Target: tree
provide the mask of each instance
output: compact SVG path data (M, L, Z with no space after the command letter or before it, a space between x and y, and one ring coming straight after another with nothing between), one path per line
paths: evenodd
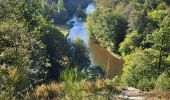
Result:
M152 20L158 25L163 21L164 17L168 15L167 11L165 10L154 10L148 13L148 18L150 18Z
M169 30L170 32L170 25L169 27L170 23L170 17L168 16L166 16L163 21L162 21L160 25L160 29L155 30L152 34L151 33L150 39L149 41L154 45L151 47L157 50L159 50L159 55L158 57L159 61L159 65L158 65L161 71L162 67L161 69L162 63L162 59L163 57L168 55L170 52L170 35Z
M128 20L129 25L128 23L129 29L131 31L137 31L137 33L142 33L144 28L146 24L145 16L145 12L144 11L140 11L132 10L130 13Z
M97 8L95 12L89 17L87 22L90 27L88 27L89 31L91 36L93 36L92 38L98 39L97 40L102 46L107 47L112 51L113 51L117 52L119 45L123 40L126 33L127 26L127 22L120 16L115 15L113 14L111 9Z
M89 67L91 62L90 62L87 48L83 41L81 39L77 38L73 40L72 43L72 45L73 49L72 47L73 51L73 58L75 65L75 66L84 67Z
M67 22L69 18L69 15L67 9L66 10L64 4L63 0L58 0L57 5L56 2L52 1L48 4L51 6L47 9L47 14L50 16L47 18L54 21L54 24L63 24ZM55 14L54 12L55 10Z
M40 83L44 81L45 81L46 76L47 68L51 66L49 62L49 55L47 51L47 46L43 41L42 37L48 32L53 25L48 19L49 15L45 13L48 8L49 10L49 4L48 6L46 0L42 1L43 0L17 0L13 1L9 0L0 0L0 5L2 5L2 11L1 9L2 14L0 18L0 50L0 54L1 66L5 68L8 72L9 71L13 69L16 69L16 73L25 73L26 77L23 75L24 79L29 85L34 84ZM15 93L10 95L12 96L16 96L17 92L21 92L27 88L29 89L31 87L19 87L20 77L17 81L13 81L15 85L13 87L13 84L9 84L5 85L6 87L10 86L9 87L14 88L13 92ZM12 76L13 71L9 72ZM4 76L8 79L8 74L7 75ZM10 81L6 83L13 83L13 82ZM21 76L21 80L22 80L22 76L20 74L19 77ZM16 76L14 75L13 74L12 78ZM45 28L48 26L50 28ZM3 89L7 89L8 88L3 88ZM2 85L4 84L3 82Z
M136 48L140 47L142 39L140 35L134 32L133 33L127 34L125 39L120 45L119 52L120 52L122 56L126 56L128 54L133 53L131 52L135 51Z
M66 11L66 9L65 9L63 0L58 0L57 6L59 14L60 13L63 11Z
M157 8L158 4L162 1L158 0L145 0L144 7L145 5L145 10L146 8L149 12L149 10L153 10Z
M138 88L142 90L148 90L146 91L153 89L155 84L154 82L160 74L161 72L158 67L158 61L155 57L159 52L157 50L151 49L147 49L143 50L137 50L129 55L128 55L125 57L124 58L125 62L123 66L125 67L123 69L122 82L129 86L132 86Z
M45 35L42 36L42 40L43 42L46 46L47 53L49 57L49 61L51 65L52 66L48 68L48 79L50 79L57 80L59 77L60 71L63 71L61 70L65 68L63 67L68 67L70 63L72 54L70 46L66 39L62 33L58 31L57 27L54 26L50 27L52 26L48 26L44 28L44 31L47 30L49 31L43 34Z

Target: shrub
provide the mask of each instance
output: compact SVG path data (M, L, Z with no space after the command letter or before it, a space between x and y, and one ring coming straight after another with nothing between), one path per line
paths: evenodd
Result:
M158 69L160 68L156 65L158 65L158 61L154 56L158 54L158 51L153 49L147 49L143 50L137 50L124 58L125 61L123 71L124 71L122 77L122 82L129 86L135 87L140 89L143 90L149 90L154 88L154 81L151 81L151 79L155 80L159 75L162 72Z
M165 90L169 90L170 88L170 69L169 71L165 72L160 75L156 81L156 89L158 89L162 91Z
M119 51L123 57L124 56L125 56L130 53L134 51L136 47L137 49L140 45L141 40L142 40L140 35L135 32L131 32L133 33L127 34L125 39L120 45Z
M144 90L144 91L148 91L152 89L153 89L155 84L154 79L149 79L145 78L140 80L139 81L137 85L138 88Z
M82 74L80 69L76 68L72 68L74 69L67 69L62 72L60 76L61 81L65 82L66 86L66 88L64 90L64 95L68 97L68 98L72 98L81 99L82 97L82 93L81 93L83 89L83 87L81 81L85 80L86 79L86 75Z
M104 78L105 74L106 74L102 68L98 66L89 66L91 67L83 68L83 70L81 71L86 77L86 79L90 80L94 80L98 78Z
M15 98L19 99L21 97L21 93L22 95L26 94L22 91L25 91L26 87L27 89L30 83L30 81L28 79L28 72L27 70L20 67L11 67L10 65L10 68L5 68L7 67L1 68L0 69L0 81L1 79L0 84L0 99L4 100L9 99Z
M86 81L85 83L84 81L83 88L84 90L90 92L94 91L96 89L95 82L96 81Z
M122 90L122 86L121 86L120 82L119 82L117 77L116 76L113 80L107 79L97 79L94 81L88 81L84 82L83 86L85 91L96 93L99 92L105 92L109 94L112 93L116 93Z
M82 72L81 74L81 69L77 68L73 68L69 69L69 68L65 70L60 74L60 78L62 82L63 81L67 83L72 82L78 82L84 79L86 79L86 77Z
M34 94L37 99L44 99L42 100L49 99L55 99L59 98L62 94L65 87L65 84L64 83L58 84L54 82L51 83L47 85L43 84L39 86L36 87L35 92Z

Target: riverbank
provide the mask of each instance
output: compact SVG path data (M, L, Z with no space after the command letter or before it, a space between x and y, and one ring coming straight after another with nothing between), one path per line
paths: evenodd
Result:
M121 56L113 52L108 48L105 49L112 55L118 59L123 60Z
M98 43L97 40L93 39L90 39L92 42L96 44L101 46L101 47L106 49L107 51L108 52L113 56L118 59L121 60L123 60L121 56L120 55L113 52L108 48L106 47L102 47L104 46L100 45L99 41Z

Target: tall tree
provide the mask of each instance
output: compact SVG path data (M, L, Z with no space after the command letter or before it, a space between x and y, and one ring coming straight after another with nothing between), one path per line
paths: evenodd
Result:
M63 0L58 0L57 6L58 8L58 12L61 13L62 11L66 11L66 9L65 9Z
M162 69L161 67L162 65L162 58L163 56L167 56L170 52L170 17L168 16L166 16L163 21L162 21L160 25L160 29L154 30L156 31L152 33L151 38L151 42L153 45L152 47L157 50L159 50L159 55L158 60L159 58L159 68Z

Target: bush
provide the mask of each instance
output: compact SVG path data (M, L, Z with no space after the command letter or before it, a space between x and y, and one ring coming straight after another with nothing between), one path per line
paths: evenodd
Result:
M60 76L60 80L66 82L66 83L73 82L79 82L84 79L86 79L86 77L82 72L81 74L81 69L77 68L68 69L70 68L67 69L62 72Z
M155 84L154 79L149 79L146 78L142 79L138 82L137 86L140 90L141 89L145 91L148 91L154 88Z
M164 90L169 90L170 88L170 70L166 72L165 72L160 75L156 81L156 89L163 91Z
M107 79L103 79L100 77L98 77L98 75L99 74L93 71L89 71L93 69L93 66L92 69L88 69L88 68L82 70L77 68L69 69L64 70L61 74L60 78L66 85L65 90L64 88L63 95L65 99L66 95L68 98L81 99L85 97L89 97L91 94L94 95L99 95L99 92L112 93L119 92L121 89L121 85L119 83L118 78L116 78L112 80ZM90 78L87 76L91 75L91 77ZM94 74L91 73L94 72ZM97 76L95 76L96 74Z
M122 56L125 56L130 53L134 51L136 47L137 49L140 45L141 40L142 40L140 35L135 32L134 32L132 33L131 33L127 35L126 36L125 40L120 44L119 52L120 52Z
M123 71L124 71L122 77L122 82L129 86L135 87L140 89L143 90L149 90L154 88L154 80L158 77L161 72L158 67L158 61L154 56L158 54L158 51L157 51L153 49L147 49L143 50L137 50L124 58L125 61ZM153 79L153 81L150 80Z
M5 99L10 99L14 98L14 97L18 99L19 97L20 99L20 96L25 94L26 87L27 89L30 83L30 81L28 79L28 72L27 70L20 67L13 67L11 68L0 68L0 81L1 79L0 84L0 99L4 100Z
M81 93L83 89L83 87L81 81L85 80L86 78L86 74L85 76L82 72L81 74L81 70L77 68L72 68L74 69L67 69L62 72L60 76L60 80L64 82L66 84L66 88L64 90L64 96L68 96L68 98L72 98L81 99L82 97L82 93Z
M101 67L97 66L92 66L90 67L85 68L81 71L86 77L86 79L90 80L94 80L98 78L104 78L105 74L106 74Z
M34 92L35 98L42 100L41 99L43 100L48 99L58 99L62 94L65 87L65 84L64 83L58 84L54 82L51 83L47 85L43 84L41 86L37 86L35 90L35 94Z

